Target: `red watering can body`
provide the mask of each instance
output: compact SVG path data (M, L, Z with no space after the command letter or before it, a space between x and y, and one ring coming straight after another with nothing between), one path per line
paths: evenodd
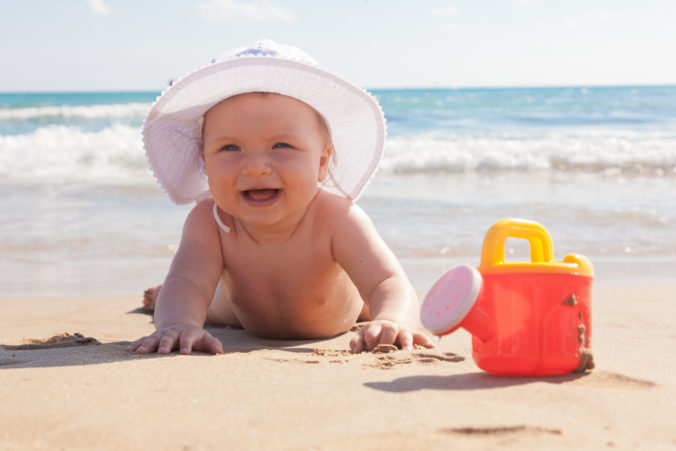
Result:
M447 334L462 326L472 334L473 359L481 369L495 374L512 375L557 375L594 368L591 353L591 290L593 271L590 261L581 255L572 254L559 261L554 261L551 239L547 231L539 224L529 221L514 219L503 219L489 229L483 243L481 263L478 269L465 265L454 267L442 276L430 290L422 305L421 318L423 325L439 336ZM530 242L531 262L506 262L504 253L506 238L524 238Z

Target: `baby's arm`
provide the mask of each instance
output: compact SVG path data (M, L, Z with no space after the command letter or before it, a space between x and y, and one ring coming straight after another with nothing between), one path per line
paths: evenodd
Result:
M223 261L218 231L211 212L212 201L203 201L194 208L186 219L180 244L156 304L154 318L156 330L152 335L140 339L129 345L128 350L143 353L151 352L166 353L177 347L182 354L188 354L193 350L215 353L223 353L222 343L202 328L222 269Z
M419 331L419 302L416 294L401 266L392 252L379 235L367 215L359 207L352 205L344 220L337 226L333 236L333 252L338 263L343 267L357 287L363 299L365 299L369 307L371 321L364 326L350 344L353 352L360 352L366 349L370 350L379 344L391 344L398 343L402 349L411 349L414 344L430 347L434 346L429 337Z

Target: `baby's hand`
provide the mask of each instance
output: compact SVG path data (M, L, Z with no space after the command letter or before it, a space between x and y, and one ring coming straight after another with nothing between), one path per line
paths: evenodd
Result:
M140 353L148 353L156 351L160 354L166 354L178 347L181 354L190 354L191 350L207 352L214 354L222 354L223 350L222 343L208 332L202 328L189 324L182 323L157 329L152 335L141 338L128 346L125 350Z
M359 332L358 335L351 340L350 345L352 352L359 353L365 350L371 350L379 344L386 344L390 345L398 343L401 349L408 350L413 349L413 345L421 345L428 348L433 348L435 344L425 335L418 332L413 332L405 326L396 322L385 320L374 320L365 324Z

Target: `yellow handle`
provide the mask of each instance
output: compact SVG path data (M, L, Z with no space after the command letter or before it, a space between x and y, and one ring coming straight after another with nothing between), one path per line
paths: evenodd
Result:
M480 269L485 269L495 266L504 265L505 261L505 244L508 237L527 239L530 244L531 262L536 263L549 263L553 261L553 247L550 235L547 231L541 224L531 221L521 219L509 218L505 218L494 224L488 231L484 239L482 251Z

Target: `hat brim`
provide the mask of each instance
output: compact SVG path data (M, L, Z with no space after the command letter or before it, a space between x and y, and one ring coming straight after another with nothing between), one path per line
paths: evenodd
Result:
M208 190L207 178L200 169L199 149L202 125L200 118L217 103L232 96L249 92L271 92L285 95L301 100L319 112L327 123L336 155L330 163L328 175L322 188L353 200L358 198L376 170L382 156L386 131L384 115L377 101L367 92L336 76L317 67L291 60L274 57L257 56L233 59L213 64L192 73L174 84L159 97L146 118L143 129L143 140L149 164L160 184L174 202L181 204L189 203L203 196Z

